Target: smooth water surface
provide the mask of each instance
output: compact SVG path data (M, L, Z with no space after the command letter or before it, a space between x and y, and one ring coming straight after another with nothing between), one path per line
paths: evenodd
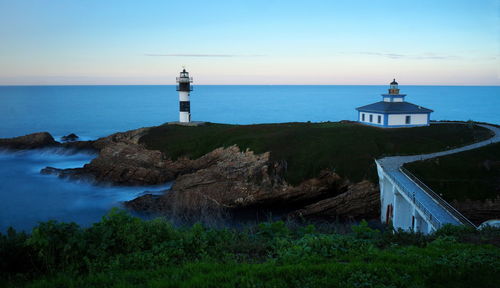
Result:
M0 137L12 137L40 131L47 131L57 136L73 133L88 137L100 137L116 132L178 120L179 102L174 86L0 86ZM200 86L195 85L191 97L192 120L225 123L245 124L285 122L356 120L357 114L354 108L382 100L380 94L388 92L386 86ZM401 92L407 94L406 101L435 110L430 119L439 120L470 120L500 123L500 86L487 87L475 86L400 86Z

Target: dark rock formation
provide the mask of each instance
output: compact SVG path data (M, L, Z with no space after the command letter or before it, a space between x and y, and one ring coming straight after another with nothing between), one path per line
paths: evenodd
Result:
M48 132L40 132L18 137L0 139L0 149L19 150L39 149L44 148L66 148L71 149L75 151L82 150L90 150L94 151L98 149L94 145L94 141L75 141L64 143L57 142ZM67 136L74 135L75 134L71 134Z
M115 134L93 141L81 141L62 144L66 147L82 149L89 148L94 149L99 151L99 155L89 163L80 168L70 169L55 169L48 167L41 172L46 173L57 174L62 177L93 179L99 182L107 182L122 185L148 185L161 184L175 179L179 169L182 170L182 161L173 162L167 159L160 151L148 150L138 143L139 140L149 128L142 128Z
M94 142L95 141L73 141L75 142L71 142L61 143L59 146L63 148L70 149L77 151L85 151L96 152L99 150L95 147Z
M151 128L141 128L129 131L116 133L109 136L97 139L94 143L95 148L99 150L103 149L105 147L119 143L138 145L139 143L139 139L146 134L146 132Z
M69 178L75 180L84 180L88 181L93 182L96 180L94 176L90 174L85 173L81 173L81 169L79 168L60 169L58 168L47 166L49 167L42 168L40 172L41 174L50 175L56 175L60 177L61 178Z
M93 159L90 163L85 165L77 174L83 175L88 174L92 175L97 181L104 182L111 182L116 184L131 185L148 185L165 183L175 178L175 172L168 166L168 162L160 151L148 150L141 146L122 143L117 143L105 147L101 150L97 158Z
M0 139L0 148L16 150L27 149L33 149L49 147L56 147L59 143L47 132L38 132L40 133L35 133L23 136L12 138L4 139Z
M79 136L75 135L77 134L72 133L71 134L61 137L61 141L64 142L73 142L79 139Z
M327 218L334 219L338 218L349 219L353 218L358 219L373 219L378 218L380 211L380 198L378 188L372 183L368 181L363 181L349 186L347 191L334 197L324 199L315 203L306 206L302 209L295 211L288 216L292 218L319 218L323 219Z
M233 146L226 148L220 148L209 153L197 160L191 160L183 166L187 171L187 166L196 171L178 176L170 191L161 196L145 195L125 203L127 207L137 211L161 213L176 217L200 219L210 214L225 214L221 211L235 212L247 209L265 209L269 211L278 211L285 212L300 209L290 215L295 217L299 216L307 218L344 216L359 219L366 217L374 218L378 217L378 191L373 184L367 181L352 185L331 171L323 171L319 177L307 180L295 187L287 184L283 177L286 165L282 162L272 162L268 153L257 155L250 151L241 152L238 147ZM348 207L353 204L352 210Z

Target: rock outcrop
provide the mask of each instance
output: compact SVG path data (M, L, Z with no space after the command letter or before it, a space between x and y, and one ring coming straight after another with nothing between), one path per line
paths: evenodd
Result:
M139 145L133 145L119 142L112 145L108 145L101 150L98 156L79 170L73 173L83 175L91 177L100 182L109 182L122 185L151 185L164 183L175 179L176 171L168 165L172 162L167 160L160 151L148 150Z
M94 145L94 141L70 141L63 143L56 141L50 133L46 132L37 132L39 133L28 134L28 135L11 138L6 138L0 139L0 149L17 150L41 149L44 148L65 148L75 150L98 150ZM74 135L75 134L71 134L67 136Z
M35 133L23 136L5 139L0 139L0 148L15 150L32 149L44 148L49 147L54 147L59 145L59 142L55 141L53 137L47 132L38 132L40 133Z
M47 174L56 174L63 177L91 179L100 182L106 182L121 185L148 185L161 184L175 179L179 169L182 169L182 161L174 162L166 158L164 154L159 151L149 150L139 144L139 140L149 128L141 128L121 133L116 133L106 137L101 138L95 141L64 143L65 147L75 147L79 145L83 147L91 147L99 152L98 156L89 163L80 168L66 169L56 169L52 167L44 168L41 172Z
M349 186L346 192L333 197L324 199L289 214L289 217L294 218L319 218L323 219L327 218L334 219L338 218L349 219L353 218L362 219L373 219L378 218L380 211L380 198L378 188L372 183L368 181L363 181Z
M78 140L79 138L80 137L73 133L70 134L62 137L61 136L61 141L64 142L73 142Z
M307 180L296 186L289 185L284 179L284 174L286 170L286 163L282 161L277 162L271 161L269 153L257 155L250 151L241 152L237 146L232 146L227 148L220 148L209 153L197 160L191 160L188 166L196 172L183 174L176 178L175 182L171 189L161 196L145 195L125 203L127 207L137 211L160 213L185 219L198 219L211 216L222 215L226 212L236 212L244 210L255 209L273 212L278 211L285 214L295 210L290 216L295 217L300 216L304 218L325 217L333 217L337 215L360 219L366 217L376 218L378 210L378 192L374 185L367 181L352 185L335 173L330 171L323 171L319 177ZM354 207L349 209L352 200Z

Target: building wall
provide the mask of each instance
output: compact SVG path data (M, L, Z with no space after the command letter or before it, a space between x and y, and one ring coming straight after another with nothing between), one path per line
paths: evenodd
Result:
M360 112L359 114L359 118L358 120L363 123L367 123L379 125L384 125L384 114L373 113L365 112ZM370 123L369 119L370 121L370 115L372 115L373 119ZM381 121L378 124L378 116L380 116ZM363 115L364 113L365 117L364 121L361 119L363 119Z
M387 102L403 102L403 97L384 97L384 101Z
M403 125L401 126L410 125L428 125L428 114L389 114L388 117L388 124L389 126L393 126L397 125L398 126ZM406 116L411 116L411 120L410 124L406 124Z

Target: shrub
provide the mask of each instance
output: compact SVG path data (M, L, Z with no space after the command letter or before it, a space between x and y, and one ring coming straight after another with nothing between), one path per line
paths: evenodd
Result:
M199 224L188 227L175 227L167 221L160 219L145 221L131 216L120 210L112 210L102 221L84 229L73 223L60 223L51 221L39 224L30 235L9 230L6 235L0 234L0 280L9 281L5 286L18 287L26 285L33 287L388 287L475 287L497 287L499 283L500 248L490 245L475 245L461 241L472 235L476 237L496 237L500 229L490 228L484 231L472 231L468 228L447 226L430 236L401 231L380 231L370 228L365 221L352 227L352 234L341 234L318 231L312 226L290 226L281 221L263 223L243 229L211 229Z

